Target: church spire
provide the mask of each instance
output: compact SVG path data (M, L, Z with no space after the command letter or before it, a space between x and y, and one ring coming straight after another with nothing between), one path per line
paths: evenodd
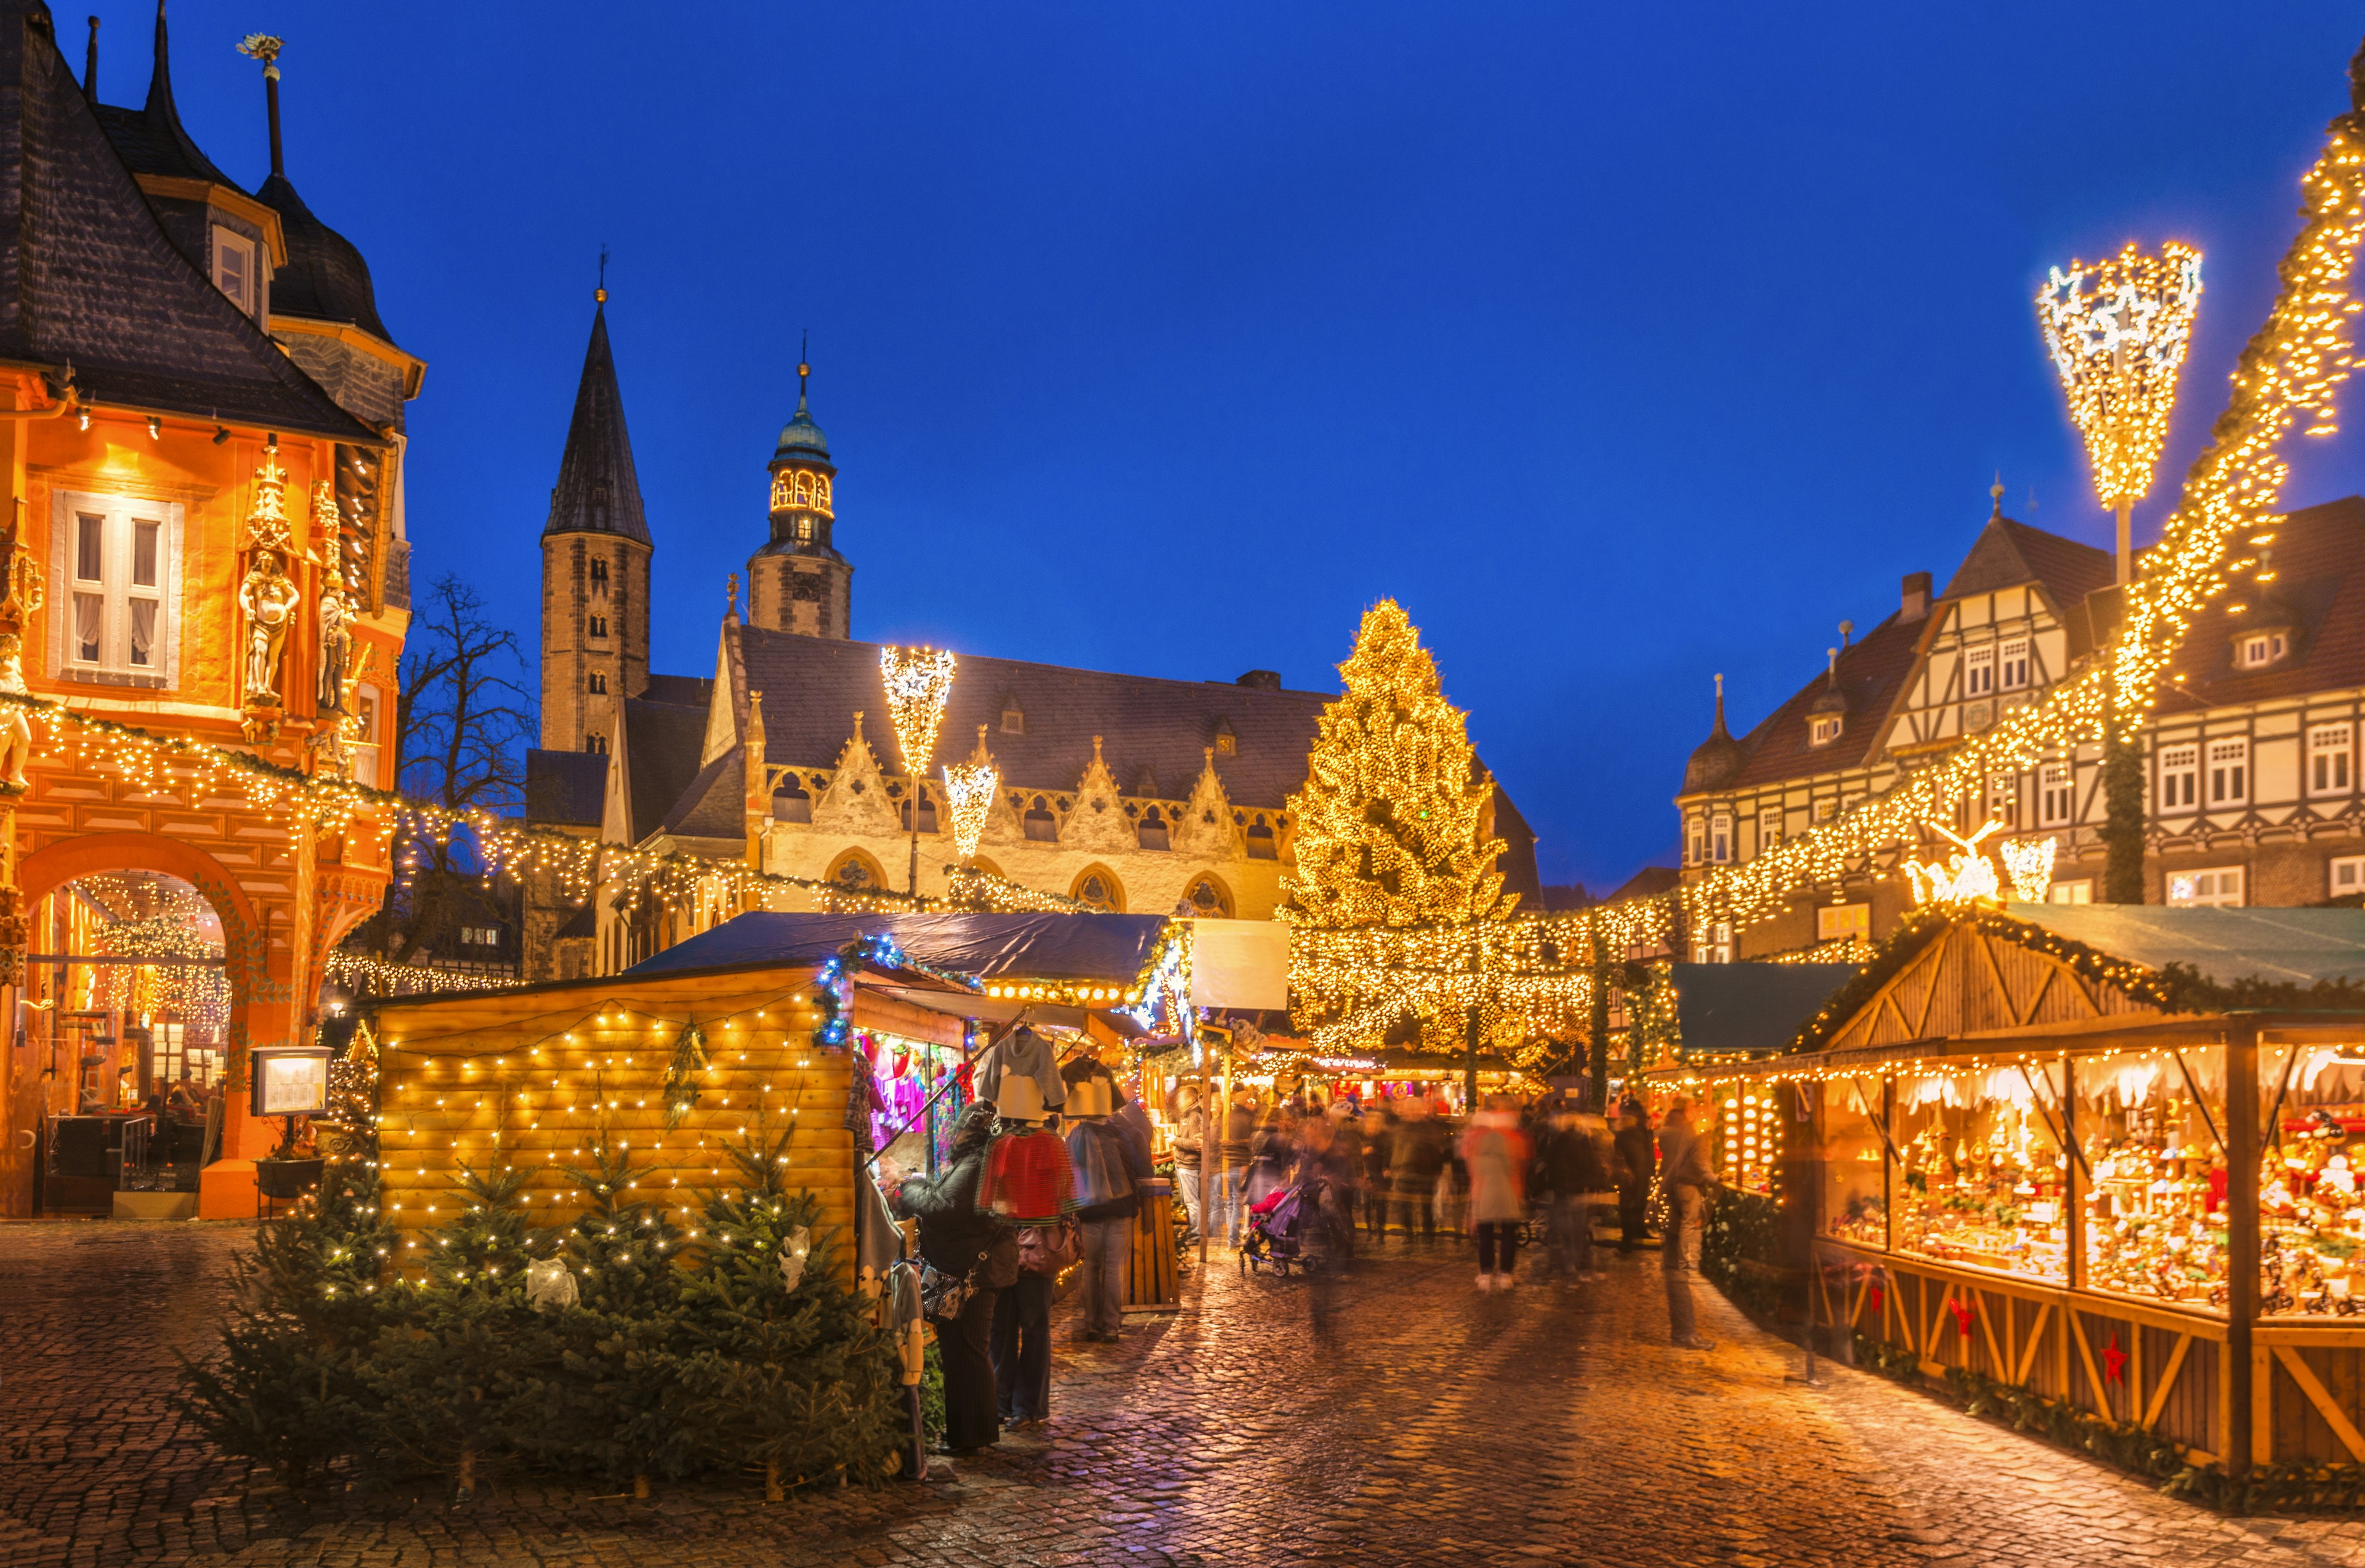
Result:
M151 82L142 112L151 147L153 166L140 171L196 178L236 190L241 189L207 159L182 125L174 97L170 77L168 30L164 0L158 0L154 33L154 52Z
M575 532L612 533L644 544L650 543L604 313L604 252L601 286L595 293L595 315L567 439L555 486L544 536Z

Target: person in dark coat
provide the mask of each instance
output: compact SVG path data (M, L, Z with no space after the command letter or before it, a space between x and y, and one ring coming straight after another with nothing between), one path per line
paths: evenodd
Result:
M1364 1224L1376 1238L1384 1238L1386 1230L1389 1201L1388 1163L1398 1122L1392 1108L1383 1100L1374 1117L1367 1118L1362 1156Z
M1547 1270L1552 1274L1587 1282L1601 1278L1591 1268L1592 1195L1610 1187L1608 1175L1592 1130L1601 1126L1599 1118L1582 1115L1564 1107L1539 1130L1536 1188L1549 1201Z
M1435 1191L1450 1153L1447 1133L1430 1114L1427 1103L1416 1100L1407 1103L1405 1118L1397 1124L1391 1145L1389 1163L1396 1215L1410 1240L1418 1215L1420 1233L1427 1239L1436 1235Z
M937 1334L943 1370L947 1417L946 1446L955 1456L966 1456L999 1442L996 1376L990 1351L997 1292L987 1285L992 1259L1005 1229L993 1216L977 1210L977 1189L995 1121L993 1105L981 1102L967 1108L955 1128L949 1163L938 1179L908 1178L897 1196L902 1213L919 1218L919 1249L924 1260L940 1272L958 1278L973 1275L977 1284L957 1317L930 1317Z
M1619 1251L1630 1254L1645 1238L1645 1205L1657 1160L1654 1141L1640 1106L1629 1101L1624 1109L1614 1142L1621 1231Z

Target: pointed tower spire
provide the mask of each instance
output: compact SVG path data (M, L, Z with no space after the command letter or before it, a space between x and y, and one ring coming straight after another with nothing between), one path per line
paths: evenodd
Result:
M800 363L798 368L800 382L800 398L796 413L799 418L810 419L807 394L810 372L809 356L809 328L801 336Z
M544 536L575 532L613 533L642 543L650 543L604 313L604 286L596 291L595 313L581 378Z
M174 98L170 77L168 30L164 0L158 0L154 37L154 57L150 85L142 112L152 153L152 165L140 172L201 179L236 190L241 189L214 165L196 146L181 123Z
M95 15L87 17L88 33L84 94L86 99L93 106L97 105L96 75L98 63L98 39L100 18Z

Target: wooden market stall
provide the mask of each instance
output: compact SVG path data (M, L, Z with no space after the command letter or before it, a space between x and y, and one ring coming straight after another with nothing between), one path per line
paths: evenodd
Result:
M1699 1070L1724 1175L1738 1182L1747 1161L1780 1151L1785 1204L1811 1233L1816 1319L1852 1329L1874 1354L1908 1359L1927 1375L1983 1379L2169 1439L2192 1463L2236 1470L2281 1462L2365 1463L2365 912L2016 905L1926 913L1810 1021L1792 1054Z

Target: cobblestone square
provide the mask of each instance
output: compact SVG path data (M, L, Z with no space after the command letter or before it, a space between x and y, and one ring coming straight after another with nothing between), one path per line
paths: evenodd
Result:
M54 1225L0 1228L0 1564L151 1562L387 1568L738 1564L1262 1563L1893 1564L2347 1563L2365 1561L2365 1521L2223 1518L1870 1376L1834 1368L1819 1392L1786 1381L1799 1357L1702 1287L1702 1324L1718 1346L1704 1355L1668 1347L1655 1257L1609 1258L1604 1283L1565 1288L1530 1278L1510 1294L1477 1294L1466 1247L1393 1245L1342 1282L1242 1278L1221 1265L1175 1316L1135 1318L1119 1346L1059 1345L1052 1422L976 1461L940 1461L925 1484L810 1495L767 1506L755 1485L663 1488L647 1503L498 1484L456 1508L436 1489L297 1503L208 1448L170 1407L176 1352L203 1353L244 1225Z

